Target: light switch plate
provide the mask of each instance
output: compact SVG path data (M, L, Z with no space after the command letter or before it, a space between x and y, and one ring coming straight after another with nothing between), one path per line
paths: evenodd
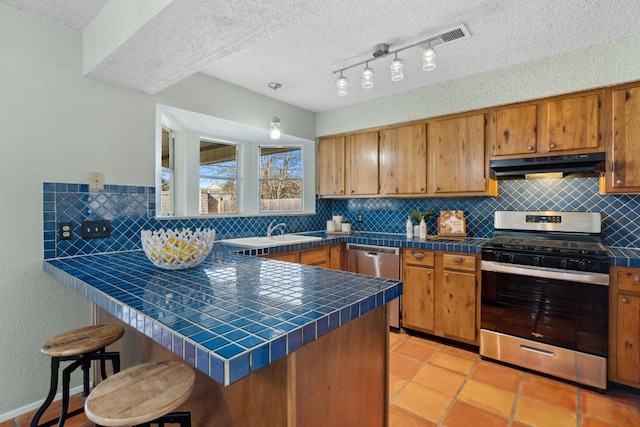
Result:
M89 182L89 189L92 190L103 190L104 188L104 174L102 173L96 172L92 172L90 173Z

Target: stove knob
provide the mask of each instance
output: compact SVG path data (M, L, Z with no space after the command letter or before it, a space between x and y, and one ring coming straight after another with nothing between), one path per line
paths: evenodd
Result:
M586 269L586 265L585 260L580 260L578 264L579 271L580 270L584 270Z
M540 257L538 256L534 256L532 260L532 264L535 266L539 266L540 264Z
M509 254L508 257L509 262L513 263L515 260L515 254Z
M501 255L503 254L499 253L495 253L494 255L495 257L495 261L499 262L501 259Z
M568 259L566 258L564 258L560 260L560 264L559 264L561 268L567 268L568 266Z

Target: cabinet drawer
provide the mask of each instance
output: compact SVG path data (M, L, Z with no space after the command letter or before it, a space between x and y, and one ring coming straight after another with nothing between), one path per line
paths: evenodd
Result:
M617 272L617 276L618 290L630 291L635 292L640 292L640 270L622 270Z
M469 271L476 271L476 258L473 256L469 256L454 254L443 254L443 267L446 269L460 270Z
M300 254L300 263L305 265L320 266L328 264L329 259L328 252L328 247L318 250L314 250L302 252Z
M434 253L418 249L405 249L403 254L404 258L404 263L407 264L426 266L434 266Z

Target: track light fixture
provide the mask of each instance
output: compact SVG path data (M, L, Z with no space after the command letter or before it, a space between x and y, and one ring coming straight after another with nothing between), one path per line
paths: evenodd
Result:
M373 69L368 66L370 62L383 58L394 53L394 60L390 63L391 77L391 81L401 81L404 77L403 60L398 58L398 53L417 46L421 47L422 67L424 71L430 71L436 69L436 52L433 47L459 39L470 35L464 24L461 24L454 28L437 35L433 36L394 50L389 50L389 44L379 44L374 47L373 58L367 59L351 65L333 71L334 75L339 73L340 77L336 80L337 92L339 96L347 95L347 79L344 75L344 71L363 65L365 66L361 76L362 87L366 89L372 88L374 84L373 79L374 74Z
M275 110L276 102L276 90L283 86L280 83L272 82L267 85L274 90L273 103L274 116L271 120L270 125L270 139L279 139L281 135L280 123L280 119L278 118Z

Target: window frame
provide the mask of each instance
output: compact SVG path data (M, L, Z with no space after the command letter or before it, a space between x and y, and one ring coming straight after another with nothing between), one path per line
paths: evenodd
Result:
M299 214L304 212L304 196L305 184L304 151L304 147L300 145L262 144L258 145L258 179L257 183L258 189L258 211L262 214L270 214L274 215L289 214ZM261 200L262 202L261 193L262 183L265 181L275 181L275 178L261 178L262 160L262 148L288 148L292 151L299 149L300 153L301 172L299 178L287 178L282 180L289 181L300 181L300 210L263 210Z

